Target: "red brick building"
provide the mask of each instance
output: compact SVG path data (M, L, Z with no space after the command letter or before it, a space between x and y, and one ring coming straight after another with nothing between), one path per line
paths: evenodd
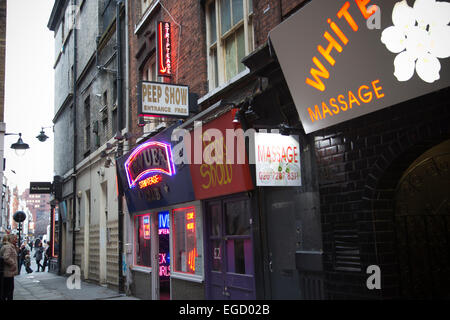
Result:
M387 299L403 297L444 297L447 285L449 236L448 185L449 126L448 87L395 104L309 133L305 132L291 88L286 80L269 33L318 1L213 1L141 1L128 1L129 55L129 127L132 147L159 137L157 133L175 123L177 119L162 117L138 119L139 81L153 81L188 86L192 103L189 117L179 127L193 129L193 120L202 121L203 126L219 125L221 130L228 128L223 119L237 120L243 129L279 130L281 136L295 136L300 146L301 186L262 186L257 183L257 169L252 165L242 167L244 174L234 180L243 183L247 172L251 177L251 185L231 191L217 190L206 196L198 196L199 185L194 166L189 166L196 197L188 205L196 210L196 271L171 271L169 291L162 291L159 285L164 280L148 264L143 267L134 262L143 258L136 248L136 239L145 226L139 217L169 211L173 223L182 204L163 206L130 214L128 224L128 287L133 295L149 299L314 299ZM158 77L157 21L171 23L172 77ZM381 288L371 288L368 284L370 266L378 266L381 271ZM450 73L444 60L441 74L446 81ZM177 260L173 234L169 250ZM324 28L333 21L324 19ZM152 240L152 246L158 246L158 240ZM246 152L255 147L248 143ZM370 60L376 66L382 61ZM180 256L187 261L190 257Z

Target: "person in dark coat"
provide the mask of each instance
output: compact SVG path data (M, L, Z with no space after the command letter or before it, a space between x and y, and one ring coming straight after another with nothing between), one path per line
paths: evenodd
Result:
M43 271L45 271L45 268L48 266L51 255L51 249L50 245L47 244L47 245L44 252L44 256Z
M43 264L42 266L40 262L42 259L43 254L44 248L43 250L42 242L39 242L38 246L35 248L35 252L34 256L36 259L36 263L38 267L37 270L38 273L41 267L42 269L42 273L44 270Z
M3 271L4 275L3 280L3 296L1 297L2 301L13 300L14 284L14 278L18 273L18 258L17 260L18 249L16 245L17 243L17 237L14 235L6 235L3 239L3 244L0 250L0 256L4 259Z

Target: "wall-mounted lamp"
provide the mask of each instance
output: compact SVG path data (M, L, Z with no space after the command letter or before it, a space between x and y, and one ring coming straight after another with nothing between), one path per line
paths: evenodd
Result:
M28 148L29 150L29 145L23 142L22 138L21 137L21 133L5 133L5 136L10 135L19 135L19 138L17 142L12 144L11 147L11 148L15 150L16 155L21 156L23 156L25 153Z
M117 73L117 70L107 68L104 66L97 66L97 69L100 71L104 71L113 73Z
M49 137L45 134L44 129L49 128L53 128L50 126L48 127L42 127L40 134L37 136L35 137L41 142L45 142Z

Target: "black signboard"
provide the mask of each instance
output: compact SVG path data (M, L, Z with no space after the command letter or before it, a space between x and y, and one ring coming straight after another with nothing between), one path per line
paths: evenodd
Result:
M271 31L270 38L306 133L313 132L432 92L450 86L450 63L449 18L450 6L449 1L431 1L413 0L403 1L381 0L322 0L311 2Z
M52 190L52 183L50 182L30 182L30 194L51 194Z

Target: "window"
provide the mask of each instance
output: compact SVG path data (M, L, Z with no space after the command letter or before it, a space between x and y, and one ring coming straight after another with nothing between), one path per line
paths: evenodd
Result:
M151 267L151 218L149 213L144 215L139 215L134 217L134 229L135 241L134 239L135 247L135 257L134 264L138 266Z
M109 137L108 134L108 94L106 90L103 94L102 99L102 107L100 111L102 124L103 135L106 141Z
M64 44L65 38L65 18L63 15L61 23L61 43Z
M90 149L90 103L90 96L88 96L85 101L84 103L84 107L85 127L85 149L87 152L88 153Z
M245 66L240 61L253 50L253 5L251 0L215 0L209 2L206 7L207 23L208 73L209 89L211 90L228 81L239 73L245 70Z
M173 251L173 265L174 271L186 273L195 274L196 268L196 263L198 256L196 233L196 213L194 207L184 208L174 209L172 213Z

